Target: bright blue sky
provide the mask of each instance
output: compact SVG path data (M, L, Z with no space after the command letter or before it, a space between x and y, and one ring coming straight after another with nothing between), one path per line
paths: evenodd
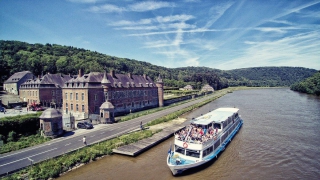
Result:
M0 40L16 40L31 43L47 43L64 45L87 49L113 56L128 58L153 63L151 64L167 67L203 66L225 70L250 67L269 66L286 66L305 67L320 70L320 0L223 0L138 1L96 0L0 0Z

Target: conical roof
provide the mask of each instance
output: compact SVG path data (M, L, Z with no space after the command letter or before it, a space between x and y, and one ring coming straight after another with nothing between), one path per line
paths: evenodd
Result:
M62 114L56 109L52 108L48 108L48 109L44 111L40 117L40 119L49 119L53 118L62 117Z
M101 82L101 84L110 84L110 82L107 78L106 72L104 72L104 76Z
M113 104L107 101L108 102L104 102L100 107L100 109L114 109L114 108Z

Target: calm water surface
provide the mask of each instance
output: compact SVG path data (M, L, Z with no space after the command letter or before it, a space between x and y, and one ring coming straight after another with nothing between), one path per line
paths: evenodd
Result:
M217 159L202 167L194 170L188 171L182 175L177 177L172 176L171 172L166 164L166 157L168 148L173 141L173 137L144 153L136 157L131 157L119 155L112 155L84 166L65 175L59 178L60 180L67 179L87 180L90 179L115 179L119 180L144 179L157 179L161 180L176 179L190 180L201 179L282 179L320 179L320 98L318 97L298 93L285 88L278 89L266 89L237 91L226 95L196 111L185 116L186 118L190 119L208 111L221 107L234 106L240 108L240 114L244 121L244 125L223 153L219 155Z

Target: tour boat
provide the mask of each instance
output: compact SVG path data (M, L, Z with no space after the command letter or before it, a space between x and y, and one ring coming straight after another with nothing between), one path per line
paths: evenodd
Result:
M179 174L188 169L196 167L206 163L210 161L216 157L220 152L224 150L226 146L240 129L243 123L243 121L238 113L240 109L234 108L219 108L199 117L192 119L190 124L182 129L174 133L174 147L169 149L167 159L167 164L174 175Z

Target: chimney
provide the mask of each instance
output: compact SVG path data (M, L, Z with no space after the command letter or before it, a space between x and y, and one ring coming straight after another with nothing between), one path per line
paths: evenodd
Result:
M115 73L114 70L110 70L110 75L114 78L115 77Z
M145 74L143 74L144 79L148 80L147 79L147 75Z
M132 74L130 73L128 73L128 76L131 80L132 78Z
M79 71L78 76L79 78L83 76L82 70L80 68Z

